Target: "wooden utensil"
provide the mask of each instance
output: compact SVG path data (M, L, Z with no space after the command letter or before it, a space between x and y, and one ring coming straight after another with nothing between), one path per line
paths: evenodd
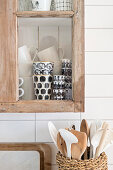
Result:
M87 122L84 118L81 123L80 130L82 132L86 133L87 137L87 141L88 141L89 135L89 131L90 133L89 128ZM86 151L84 153L84 159L87 159L87 153L88 155L87 149L86 147Z
M78 140L75 135L74 135L70 132L64 129L59 129L60 134L65 141L67 149L67 157L71 158L71 144L73 143L77 143L78 141Z
M94 122L92 122L90 126L90 158L93 158L93 145L91 143L92 137L95 135L96 131L96 123Z
M57 136L58 132L56 128L52 122L50 121L48 124L49 131L52 139L56 147L58 148L57 145Z
M107 129L107 137L106 137L104 142L103 149L101 152L103 152L104 150L104 153L106 149L112 145L113 143L113 133L112 129ZM99 145L99 143L101 139L104 129L100 129L100 131L99 129L93 137L91 141L91 142L93 146L93 147L97 148ZM95 156L95 154L93 158L97 157ZM96 152L96 149L95 150Z
M102 129L102 122L99 120L97 120L96 123L96 130L99 131L97 130Z
M93 135L91 139L91 145L93 145L92 149L93 147L93 154L92 152L93 155L93 159L95 157L96 149L99 144L101 136L102 136L102 130L101 132L102 128L102 122L99 120L95 121L94 122L96 127L96 131Z
M101 129L97 131L94 135L91 140L91 143L93 147L93 158L95 158L96 150L96 149L99 145L100 140L102 136L103 130L104 129Z
M80 150L82 150L79 144L77 143L78 144L72 143L71 148L71 155L73 159L80 160L82 155L82 151Z
M81 157L85 151L87 147L87 137L86 133L77 131L73 129L69 131L76 136L78 140L78 143L74 144L72 144L71 149L72 158L79 160L81 159Z
M108 134L107 130L108 132L109 125L107 123L104 125L104 129L99 143L99 146L97 147L95 157L98 157L102 152L104 148L105 142Z
M57 137L57 146L59 151L60 151L66 158L67 152L66 144L64 140L60 134L60 132L58 132Z

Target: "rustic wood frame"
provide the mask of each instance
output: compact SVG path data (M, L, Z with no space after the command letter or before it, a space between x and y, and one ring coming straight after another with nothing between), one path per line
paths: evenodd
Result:
M0 68L0 112L5 113L26 112L28 113L37 112L84 112L84 86L85 82L84 77L85 77L84 64L84 0L73 0L73 11L51 11L43 12L45 11L35 12L30 11L18 12L17 9L17 0L0 0L0 26L1 24L0 31L0 59L1 63ZM70 17L73 19L72 34L72 59L73 79L73 101L51 101L53 100L47 101L18 101L18 73L17 50L17 17L61 17L65 18L66 17Z
M50 148L47 144L31 143L0 143L0 151L35 151L39 152L40 156L40 170L51 170L51 152Z

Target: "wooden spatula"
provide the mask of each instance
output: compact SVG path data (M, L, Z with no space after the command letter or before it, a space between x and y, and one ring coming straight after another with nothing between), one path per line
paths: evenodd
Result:
M75 144L78 143L78 138L69 131L65 129L59 129L60 134L65 141L67 149L67 157L71 158L71 146L74 142Z
M64 140L60 134L60 132L58 132L57 137L57 146L59 151L60 151L66 158L67 152L66 144Z
M79 160L81 159L81 157L85 151L87 147L87 137L86 133L77 131L73 129L69 131L76 136L78 140L78 143L76 144L72 144L71 150L72 156L72 158Z
M87 137L87 141L88 141L89 135L90 130L89 129L87 121L84 119L83 119L81 123L80 130L82 132L86 133ZM87 153L88 155L87 149L86 147L86 151L84 153L84 159L87 159Z

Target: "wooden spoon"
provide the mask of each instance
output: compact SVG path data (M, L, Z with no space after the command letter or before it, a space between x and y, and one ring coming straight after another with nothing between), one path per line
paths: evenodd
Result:
M72 144L71 150L72 158L79 160L81 159L81 157L85 151L87 147L87 137L86 133L77 131L73 129L69 131L76 136L78 140L78 143L74 144Z
M91 123L90 128L90 158L93 158L93 146L91 142L92 139L95 134L97 129L95 121Z
M90 130L89 129L87 122L84 118L81 123L80 130L82 132L86 133L87 137L87 141L88 141L89 135ZM87 159L88 152L86 147L86 151L84 153L84 159Z

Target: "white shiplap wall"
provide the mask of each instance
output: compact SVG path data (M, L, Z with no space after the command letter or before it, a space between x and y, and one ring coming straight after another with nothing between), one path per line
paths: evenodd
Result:
M0 142L43 142L47 143L51 146L52 150L52 161L53 167L52 165L53 170L57 170L55 163L55 157L56 149L51 140L47 127L48 121L52 120L55 124L57 128L66 127L74 123L77 129L79 129L81 119L86 118L90 124L90 122L95 119L99 119L108 121L113 128L113 0L86 0L85 3L85 64L86 72L85 101L85 113L60 113L54 114L56 113L50 114L49 113L43 114L0 114ZM109 149L108 148L107 152L109 160L109 170L113 170L113 151L113 147Z

